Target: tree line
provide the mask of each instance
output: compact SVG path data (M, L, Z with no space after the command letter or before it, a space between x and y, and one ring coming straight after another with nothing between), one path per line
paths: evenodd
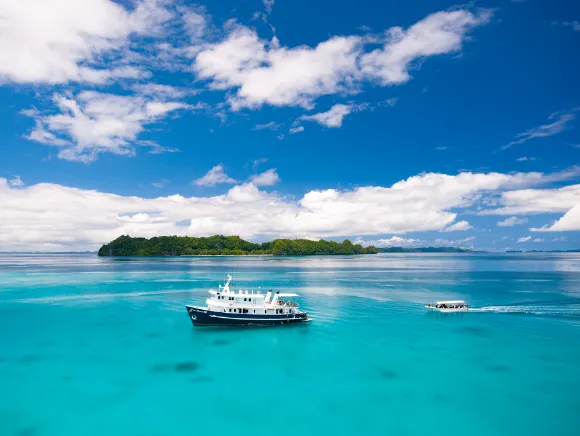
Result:
M154 237L150 239L142 238L134 238L124 235L99 248L98 256L171 256L194 255L338 255L371 254L377 253L377 249L373 246L365 247L347 240L340 242L323 240L315 241L303 239L276 239L272 241L260 243L254 243L244 240L238 236L227 236L217 235L209 237L172 236Z

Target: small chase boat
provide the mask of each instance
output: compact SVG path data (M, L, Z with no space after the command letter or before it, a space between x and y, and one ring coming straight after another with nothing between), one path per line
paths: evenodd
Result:
M248 290L235 292L229 288L232 278L229 274L225 286L219 286L218 290L209 290L210 296L206 301L207 307L202 307L186 305L187 312L194 326L257 326L285 324L309 321L307 314L298 309L298 304L286 299L300 296L294 293L273 293L269 291L265 294Z
M450 301L441 301L425 306L429 310L441 312L466 312L469 310L468 306L464 301L460 300L454 300Z

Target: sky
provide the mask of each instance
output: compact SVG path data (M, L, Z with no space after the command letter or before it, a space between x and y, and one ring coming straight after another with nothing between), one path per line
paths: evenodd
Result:
M281 0L243 0L196 3L185 0L0 0L0 251L90 251L123 234L146 237L170 235L237 235L256 242L278 238L345 239L378 246L455 246L485 250L563 250L580 248L580 3L563 0L492 0L460 4L438 0L379 1Z

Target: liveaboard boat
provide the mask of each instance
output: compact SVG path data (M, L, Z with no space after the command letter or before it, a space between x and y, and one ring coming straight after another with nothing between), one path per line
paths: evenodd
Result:
M450 301L441 301L425 306L428 310L443 312L465 312L469 310L468 305L464 301L460 300L454 300Z
M203 307L186 305L187 311L194 326L258 326L297 323L310 320L305 312L299 310L299 304L290 299L300 297L295 293L274 293L270 290L265 295L260 291L255 292L246 290L233 291L230 287L232 278L229 274L224 286L219 285L217 290L209 290L210 297L206 301L207 306Z

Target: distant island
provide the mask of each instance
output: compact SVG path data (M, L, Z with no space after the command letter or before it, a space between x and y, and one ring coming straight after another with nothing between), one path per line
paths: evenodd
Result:
M270 242L254 243L244 240L237 236L227 236L217 235L209 237L167 236L163 237L154 237L150 239L142 238L133 238L129 236L121 236L113 241L102 246L98 252L98 256L179 256L210 255L334 255L376 254L377 250L374 246L364 247L345 239L342 243L323 240L315 241L303 239L276 239Z
M411 248L399 247L387 247L383 248L379 248L376 250L380 253L468 253L481 252L468 249L464 249L456 247L415 247Z

